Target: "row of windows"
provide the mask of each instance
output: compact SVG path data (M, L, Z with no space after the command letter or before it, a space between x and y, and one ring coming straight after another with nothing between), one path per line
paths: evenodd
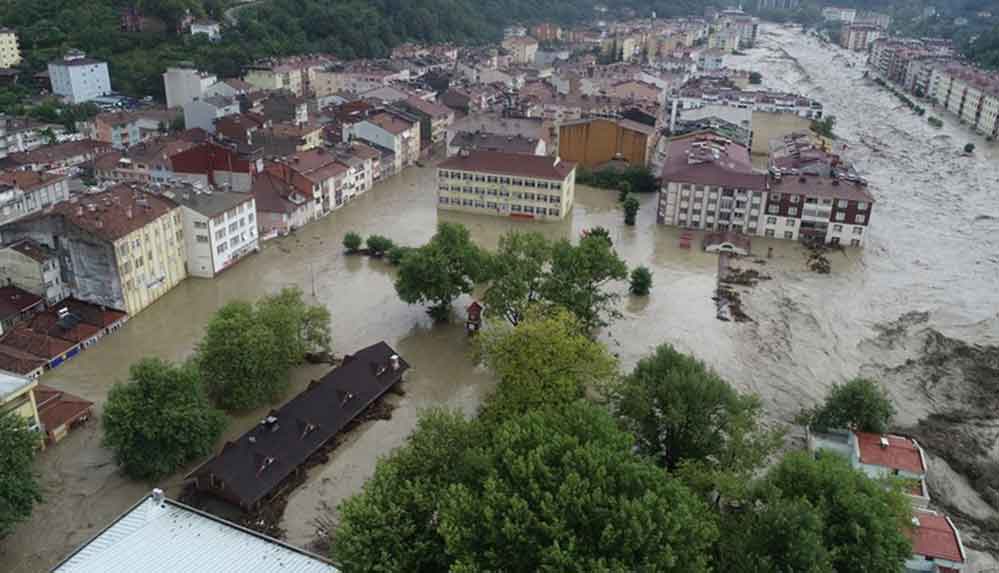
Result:
M440 191L473 194L480 196L511 198L521 200L536 201L553 203L557 204L561 203L561 196L539 193L500 191L493 189L477 187L465 187L453 186L449 188L447 186L441 185Z
M450 198L441 196L439 199L440 204L494 210L498 211L501 209L500 204L493 202L481 201L470 199L466 199ZM538 207L531 205L510 204L509 206L511 213L517 213L560 216L561 212L559 208L552 208Z
M507 185L519 186L543 189L559 189L562 184L554 182L491 175L471 174L473 173L440 170L440 178L447 179L493 183L497 183Z

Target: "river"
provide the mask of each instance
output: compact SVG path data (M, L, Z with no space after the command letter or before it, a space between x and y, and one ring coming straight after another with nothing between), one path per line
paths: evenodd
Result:
M844 65L858 58L777 28L763 27L760 47L730 63L761 71L766 85L818 97L838 120L836 131L847 145L846 155L870 181L876 201L867 248L832 255L833 274L820 276L805 269L805 252L794 243L754 238L753 251L763 253L774 246L774 258L756 267L774 277L742 295L752 323L719 322L715 316L716 257L679 246L679 232L655 226L655 196L644 197L637 227L625 227L613 193L580 188L572 215L561 223L539 224L437 212L432 169L412 168L295 235L267 243L262 251L213 280L189 279L104 341L45 377L44 382L102 403L112 383L125 379L129 364L149 354L177 361L189 356L212 312L228 300L255 298L293 284L332 311L334 349L339 355L384 339L414 365L391 419L367 423L354 431L326 465L312 469L305 484L290 496L283 524L290 542L305 546L313 540L316 520L360 488L379 458L404 441L425 408L446 406L472 414L494 381L471 361L469 345L457 320L467 299L458 302L454 325L432 325L422 309L399 302L392 287L393 270L384 262L344 256L339 242L347 231L385 234L400 244L417 245L427 240L440 220L464 223L480 245L490 248L510 229L539 230L551 237L577 237L582 229L598 225L611 229L615 245L630 265L645 264L655 272L655 289L647 299L622 298L623 317L601 336L627 368L664 341L697 355L741 390L761 395L769 421L788 423L799 409L820 399L831 385L859 374L884 375L903 425L912 424L936 408L933 396L913 389L888 371L922 355L919 344L885 342L883 329L914 310L928 313L923 325L957 339L996 344L999 265L996 244L999 228L999 163L991 157L994 149L949 118L939 132L901 108L889 95L861 78L862 68ZM0 545L0 570L19 573L45 570L157 485L176 495L185 471L157 484L134 483L118 475L109 453L100 446L100 424L93 422L37 458L46 498L28 521ZM944 484L964 505L985 517L994 514L956 474ZM225 437L235 437L259 420L260 411L232 419ZM289 397L324 372L321 366L297 370ZM974 140L980 149L971 157L961 156L958 148ZM975 553L977 563L989 563L987 556Z

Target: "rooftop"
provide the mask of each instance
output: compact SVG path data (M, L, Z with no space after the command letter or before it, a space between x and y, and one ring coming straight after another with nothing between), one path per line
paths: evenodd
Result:
M674 139L668 143L662 176L663 181L736 187L755 189L764 189L766 185L766 176L753 170L748 148L733 141L710 133L696 133Z
M0 404L8 398L8 397L21 392L27 387L33 384L33 380L20 376L6 372L0 371Z
M208 191L197 189L192 186L172 186L163 190L162 194L175 202L207 217L212 218L230 211L242 204L252 200L253 196L247 193L220 191Z
M325 559L164 497L162 493L154 490L95 536L82 545L53 569L53 573L163 573L179 571L210 571L214 573L270 573L277 571L288 573L337 573L335 567Z
M53 206L51 213L63 217L66 222L101 238L113 242L143 227L176 208L175 204L168 200L149 193L137 185L120 184L106 191L61 202Z
M110 144L91 140L81 140L45 146L29 151L11 154L7 159L15 165L23 165L53 163L85 155L95 154L101 151L110 149Z
M40 263L46 262L56 256L55 252L47 246L40 244L29 238L25 238L12 243L6 247L9 248Z
M368 118L368 121L395 135L398 135L412 128L413 124L397 116L385 112L381 112L375 114Z
M885 435L856 432L861 463L880 466L916 474L926 474L926 468L921 450L916 441L910 438L894 435ZM882 439L886 440L887 444L882 444Z
M42 298L15 286L0 287L0 319L6 319L12 316L17 315L41 304Z
M551 157L530 155L483 150L476 150L450 158L439 164L439 168L517 176L562 181L575 169L576 163L568 161L560 161Z
M958 531L947 517L930 511L917 510L913 512L914 519L913 523L914 529L911 533L914 554L935 559L943 559L959 563L963 563L966 559Z
M442 105L432 102L430 102L418 97L411 96L404 101L405 105L414 109L433 118L445 117L453 113L452 110Z
M505 135L482 131L471 132L458 131L451 140L451 146L472 150L484 150L511 153L534 155L540 139L519 135Z

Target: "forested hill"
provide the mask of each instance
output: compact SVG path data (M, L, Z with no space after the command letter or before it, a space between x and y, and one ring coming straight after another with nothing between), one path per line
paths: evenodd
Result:
M265 56L313 52L331 52L345 58L385 56L398 43L410 40L476 43L498 39L504 27L515 22L552 21L566 23L594 20L596 4L611 6L614 17L630 11L637 15L648 15L653 9L662 17L700 13L710 0L258 0L239 11L239 25L225 30L223 42L212 46L206 40L177 35L176 24L188 10L195 16L222 20L225 9L242 2L236 0L0 0L0 24L18 30L28 72L43 69L46 62L71 47L78 48L110 62L113 88L132 95L159 95L162 90L160 75L168 64L188 59L218 74L235 75L248 61ZM150 22L142 32L122 32L120 25L120 15L127 8L136 7Z

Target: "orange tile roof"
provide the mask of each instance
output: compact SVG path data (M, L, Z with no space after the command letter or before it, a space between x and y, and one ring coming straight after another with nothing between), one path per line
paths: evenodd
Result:
M901 436L891 435L883 436L879 434L856 432L860 454L860 461L865 464L875 465L918 474L925 474L926 470L920 450L915 440ZM887 447L881 447L881 441L882 436L888 441Z

